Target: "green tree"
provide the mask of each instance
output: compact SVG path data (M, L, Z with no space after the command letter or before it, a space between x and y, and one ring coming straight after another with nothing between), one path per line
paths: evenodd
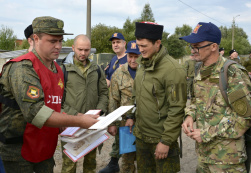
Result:
M141 14L141 16L140 20L143 21L155 22L154 16L153 15L152 10L149 3L145 4L145 5Z
M171 35L167 40L167 48L169 55L170 55L174 58L176 59L181 58L185 55L186 55L186 52L184 44L182 41L183 40L179 40L179 36L175 34Z
M15 42L17 38L14 34L14 31L10 28L9 28L6 26L2 25L1 27L0 34L0 49L7 50L14 50L15 46Z
M91 38L92 48L96 48L97 52L95 53L113 53L112 47L111 45L111 41L109 41L109 40L113 33L118 32L122 33L122 29L116 28L118 27L113 27L107 26L103 24L98 24L93 27L92 28L92 36Z
M235 25L234 34L234 49L236 49L240 55L250 54L249 53L250 49L251 51L251 46L248 40L248 37L246 33L243 29L236 26ZM226 58L229 54L228 53L232 48L232 27L228 28L224 26L220 26L222 27L219 27L221 31L222 35L222 37L220 47L224 47L225 51L224 57L225 56Z
M74 42L74 39L68 39L67 37L67 40L63 42L63 46L69 47L73 47L72 46Z
M181 27L176 27L175 30L175 34L180 37L190 35L190 34L192 31L192 27L186 24L182 24L184 25Z
M17 50L28 49L30 45L29 44L27 40L28 39L23 39L22 44L16 47L15 50Z

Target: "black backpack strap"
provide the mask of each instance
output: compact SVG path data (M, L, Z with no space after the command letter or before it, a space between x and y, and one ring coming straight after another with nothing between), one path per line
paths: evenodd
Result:
M228 67L233 64L237 64L238 63L232 60L227 60L224 64L220 71L219 82L219 87L222 95L225 101L230 108L231 108L231 105L229 104L227 92L228 82L228 77L227 75Z

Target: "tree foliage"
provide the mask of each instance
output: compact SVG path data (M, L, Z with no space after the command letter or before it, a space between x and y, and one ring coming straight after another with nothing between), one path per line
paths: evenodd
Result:
M141 14L141 16L140 20L143 21L155 22L155 21L152 10L149 3L145 4L145 5Z
M176 59L181 58L185 55L186 55L186 52L184 44L182 41L183 40L179 40L179 36L175 34L171 35L167 40L167 48L169 55L170 55L174 58Z
M112 47L111 45L111 41L109 41L109 40L113 33L118 32L122 33L122 29L116 28L118 27L113 27L107 26L104 24L99 24L92 27L92 35L91 39L92 47L95 48L96 48L97 52L95 53L113 53Z
M0 34L0 49L5 50L14 50L15 46L15 42L17 38L14 34L14 31L10 28L9 28L6 26L2 25L1 27Z
M251 46L248 40L248 37L246 33L243 29L236 26L235 25L234 32L234 49L236 49L240 55L249 54L249 51L251 51ZM227 56L229 55L228 53L232 48L232 27L228 28L224 26L221 26L220 28L222 35L222 37L220 47L224 47L225 51L225 55L223 56Z
M27 40L28 39L23 39L22 44L17 46L16 48L15 46L15 50L17 50L28 49L30 45L29 44Z
M70 39L66 38L68 39L62 43L64 44L61 44L66 47L72 47L73 43L74 43L74 39Z

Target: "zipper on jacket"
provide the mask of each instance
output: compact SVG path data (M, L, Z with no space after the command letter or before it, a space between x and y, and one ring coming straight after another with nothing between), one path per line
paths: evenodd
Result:
M159 101L157 97L155 88L155 84L153 84L153 86L152 93L155 99L156 99L157 105L156 104L158 113L159 116L159 120L160 118L160 114L159 105Z
M141 96L142 90L143 82L145 78L145 72L146 74L145 70L143 70L143 74L140 87L140 96L139 100L141 100ZM139 111L140 109L139 110L140 104L139 104L137 105L138 109ZM140 119L137 120L140 125ZM138 102L140 103L140 101Z

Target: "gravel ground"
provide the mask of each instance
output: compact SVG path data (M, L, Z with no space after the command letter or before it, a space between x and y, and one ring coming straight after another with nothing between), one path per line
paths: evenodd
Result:
M182 137L183 145L183 156L181 159L181 169L180 173L194 173L196 168L197 162L197 156L196 158L194 147L195 149L195 145L194 141L189 138L185 135L183 133ZM101 153L100 155L97 151L97 172L108 164L110 160L110 158L109 154L111 150L111 146L114 140L114 137L110 136L110 137L106 142L105 140L104 145ZM60 173L61 171L62 163L62 159L60 141L57 147L57 149L54 155L54 157L56 162L56 166L54 170L54 173ZM83 173L82 166L83 159L82 159L78 161L77 172L78 173Z
M195 142L191 139L187 137L184 133L182 133L183 149L183 156L181 159L181 169L180 173L195 173L196 168L197 164L197 158L195 152ZM97 163L97 167L96 172L98 173L99 170L103 168L109 163L110 159L109 152L110 154L112 144L114 140L114 137L108 134L110 138L106 141L104 143L101 154L100 155L97 151L97 158L96 156ZM55 151L54 158L56 163L56 167L54 169L54 173L61 173L62 161L61 145L59 141L57 148L56 153ZM83 173L82 165L83 159L83 158L78 161L77 169L77 173ZM120 160L120 166L121 164L121 158Z

